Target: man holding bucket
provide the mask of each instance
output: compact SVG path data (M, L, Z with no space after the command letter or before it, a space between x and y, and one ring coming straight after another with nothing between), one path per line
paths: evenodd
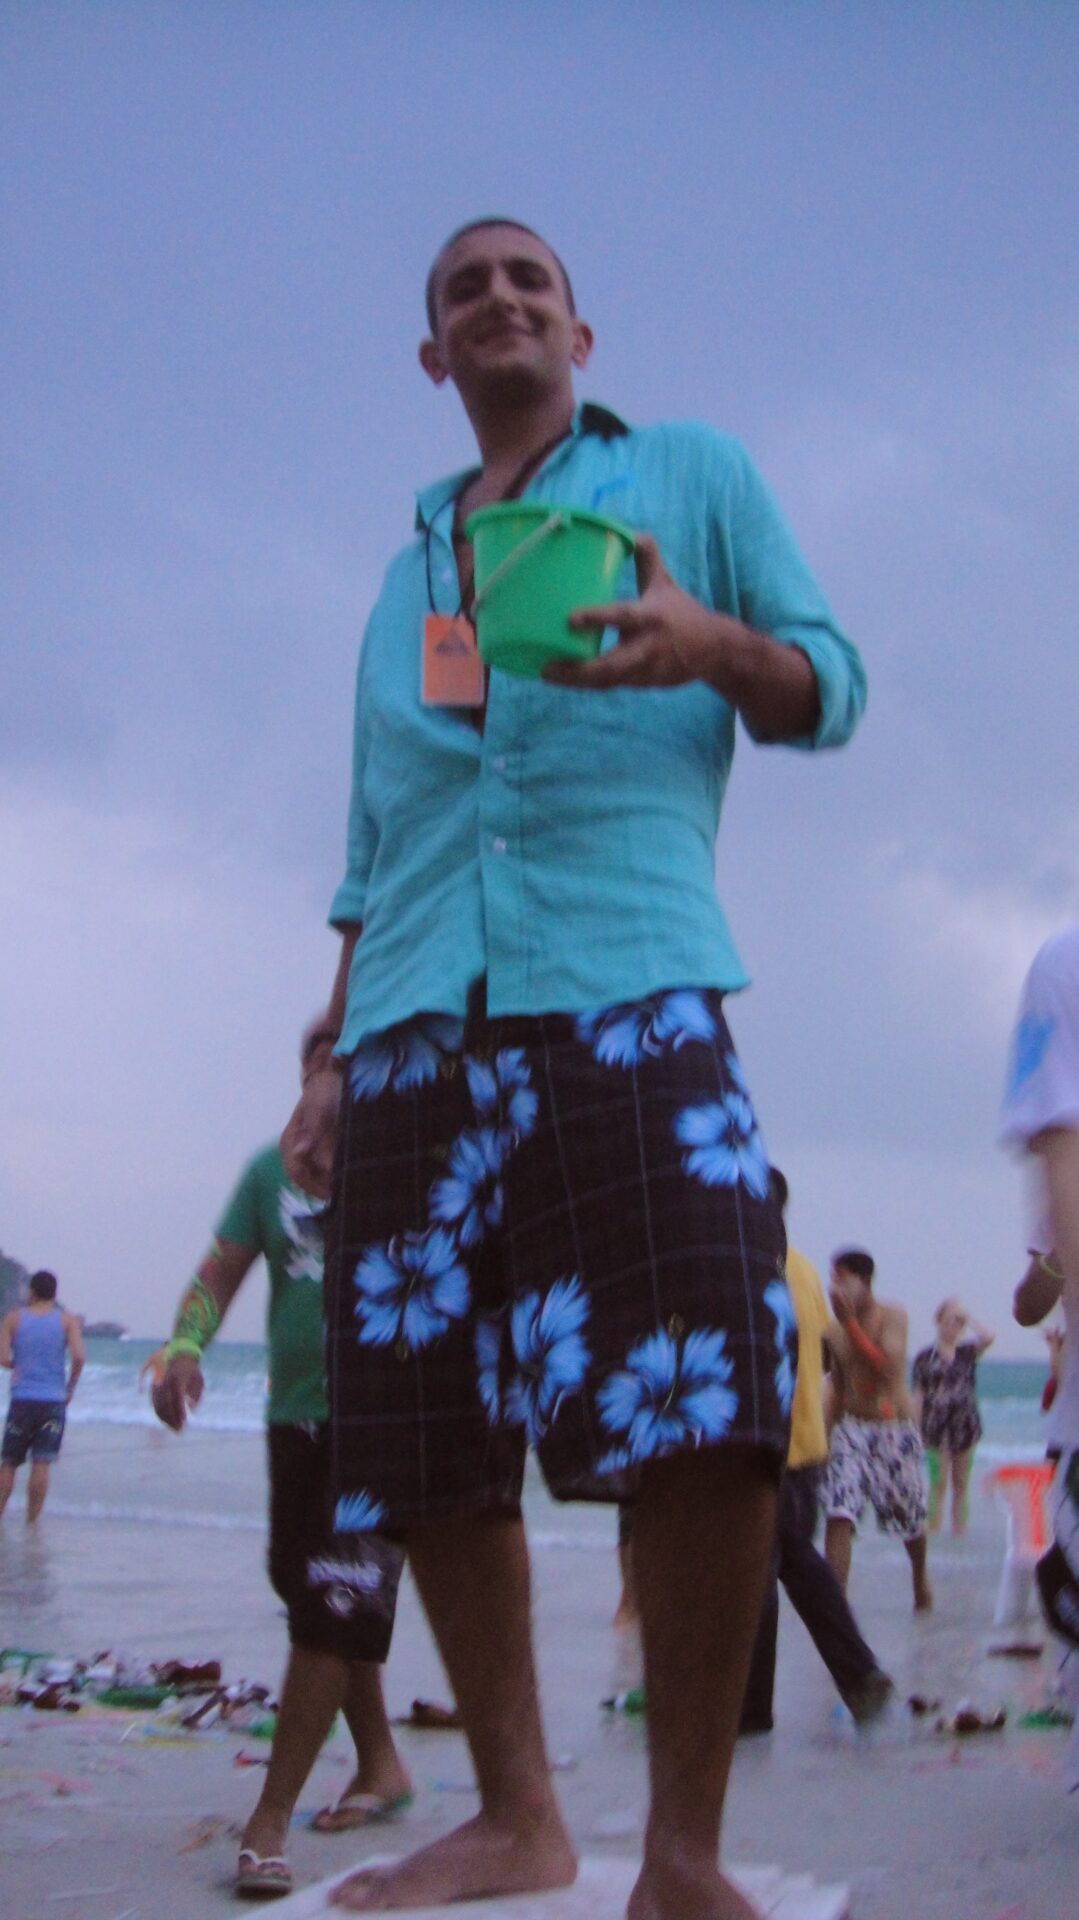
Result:
M435 386L455 385L476 434L482 464L420 493L415 537L391 565L360 655L347 872L330 914L344 936L333 1001L339 1071L312 1079L282 1141L291 1174L309 1191L333 1194L327 1229L327 1350L341 1551L370 1526L402 1537L461 1709L482 1794L479 1816L397 1866L355 1874L334 1897L350 1910L412 1906L570 1884L577 1866L550 1783L533 1666L528 1562L519 1507L525 1447L531 1443L556 1497L636 1502L635 1544L645 1652L652 1800L633 1920L746 1920L752 1909L716 1866L721 1810L774 1533L776 1490L787 1443L798 1331L782 1275L783 1223L769 1192L768 1160L720 1001L747 982L714 891L713 849L739 712L754 739L814 748L843 744L863 710L864 678L762 482L739 445L696 425L632 429L603 408L575 405L573 382L593 343L560 260L532 231L500 218L459 230L434 261L420 362ZM497 606L542 555L536 598L560 541L567 557L598 519L608 584L543 637ZM494 578L513 546L474 565L467 524L480 510L516 500L545 509L517 530L534 548ZM526 637L532 650L487 673L484 659Z

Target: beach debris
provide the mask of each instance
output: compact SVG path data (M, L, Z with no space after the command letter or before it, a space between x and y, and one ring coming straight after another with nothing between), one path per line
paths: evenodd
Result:
M1056 1702L1051 1702L1043 1708L1031 1711L1023 1715L1018 1722L1019 1728L1027 1730L1040 1730L1072 1726L1075 1717L1067 1708Z
M276 1702L266 1686L243 1679L224 1685L220 1661L172 1659L153 1661L103 1650L86 1659L64 1658L27 1649L0 1649L0 1705L28 1705L39 1710L77 1712L88 1702L106 1708L153 1711L155 1728L201 1732L220 1726L254 1737L272 1739L276 1724ZM136 1731L130 1727L123 1738Z
M393 1724L427 1730L462 1730L462 1723L457 1707L447 1707L441 1704L417 1698L413 1700L408 1714L397 1717Z
M635 1687L618 1693L601 1701L602 1707L609 1711L631 1715L643 1715L646 1711L646 1696L643 1688Z
M241 1748L235 1753L233 1763L236 1768L265 1767L269 1765L269 1760L267 1756L249 1754L245 1749Z
M916 1693L909 1695L906 1705L912 1716L919 1717L941 1710L943 1704L941 1700Z
M1007 1716L1004 1707L982 1710L968 1700L960 1701L951 1716L942 1718L936 1723L935 1732L964 1737L983 1732L997 1732L1005 1727Z
M986 1649L988 1657L1001 1657L1035 1659L1040 1658L1044 1648L1044 1642L1040 1637L1036 1640L1020 1638L991 1643Z

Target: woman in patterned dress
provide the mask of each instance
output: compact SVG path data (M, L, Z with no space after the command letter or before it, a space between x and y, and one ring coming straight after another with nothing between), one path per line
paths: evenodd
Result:
M992 1344L996 1335L975 1319L954 1296L943 1301L936 1311L936 1341L915 1355L912 1378L930 1480L929 1531L936 1532L941 1528L949 1481L952 1489L952 1530L957 1536L966 1532L970 1475L974 1450L983 1431L976 1396L976 1368L978 1360Z

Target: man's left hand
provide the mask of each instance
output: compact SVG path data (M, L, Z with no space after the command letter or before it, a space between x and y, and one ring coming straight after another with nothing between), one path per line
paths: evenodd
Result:
M669 688L712 677L726 624L734 635L744 631L734 619L711 611L685 592L667 571L654 538L641 533L635 550L640 599L581 609L568 622L574 630L614 627L620 635L619 645L587 662L555 662L545 670L544 679L569 688L596 690L620 687Z

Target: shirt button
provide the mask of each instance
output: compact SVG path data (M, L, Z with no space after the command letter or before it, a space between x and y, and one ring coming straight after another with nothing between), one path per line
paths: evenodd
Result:
M504 854L507 850L507 842L505 838L501 836L496 836L493 840L492 844L494 852L498 854Z
M505 772L507 765L506 755L499 754L494 757L492 763L493 770L500 774Z

